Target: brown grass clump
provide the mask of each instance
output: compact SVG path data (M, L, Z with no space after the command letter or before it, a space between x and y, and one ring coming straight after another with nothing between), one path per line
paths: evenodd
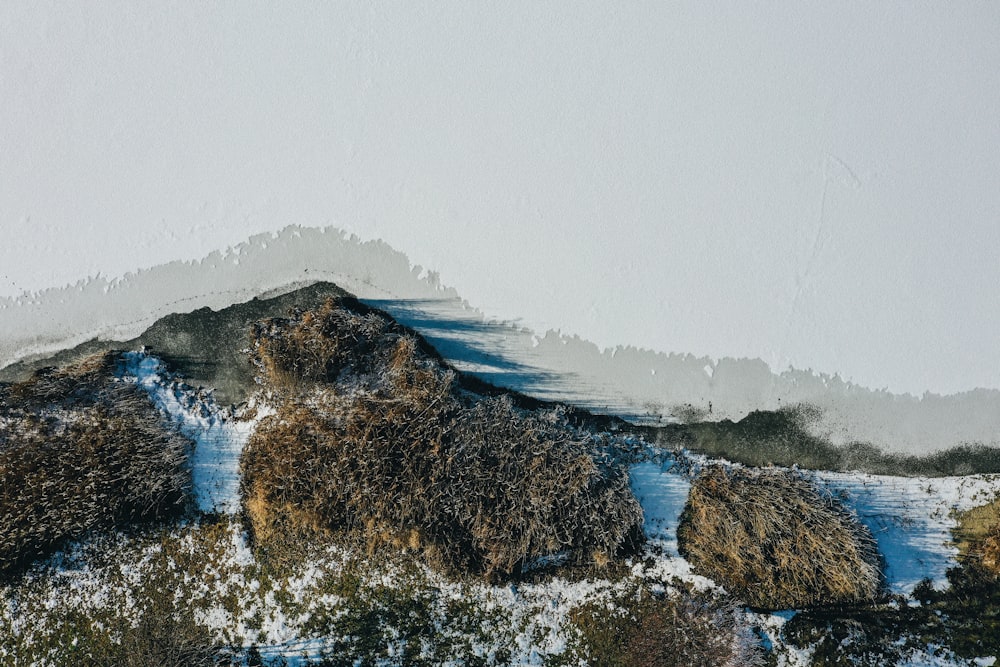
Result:
M775 470L731 469L717 466L706 468L694 482L678 530L679 552L692 563L695 571L720 583L752 607L762 609L782 609L872 601L882 590L882 569L876 543L869 530L832 497L819 491L811 482L795 472Z
M116 356L103 353L66 368L41 370L28 381L0 389L0 576L51 552L65 540L79 537L92 529L160 519L180 512L190 485L190 472L185 463L190 444L168 427L147 396L136 387L113 379Z
M262 375L262 379L272 390L293 388L302 381L336 382L342 372L359 378L371 374L379 361L386 365L384 341L387 336L397 338L405 333L404 329L387 316L366 307L355 299L328 299L324 305L313 311L293 311L291 319L271 318L254 323L252 334L253 346L251 352L253 362Z
M1000 498L990 503L963 512L957 517L958 525L953 532L963 560L977 566L990 575L1000 578Z
M1000 575L1000 523L996 523L992 528L987 536L984 540L981 549L981 564L995 575Z
M577 560L610 560L641 527L641 509L631 493L625 470L600 454L589 438L570 427L558 410L528 411L516 407L508 396L484 398L458 389L455 375L420 340L387 317L352 300L332 300L316 311L261 323L255 328L253 354L265 387L276 394L277 413L262 422L246 446L242 461L244 507L258 540L291 527L304 532L345 530L360 534L370 547L420 548L430 560L450 570L469 571L493 577L515 576L535 558L563 553Z
M763 664L763 654L756 639L742 619L738 605L725 597L682 590L654 593L647 589L627 590L608 602L591 602L575 609L570 615L571 622L579 634L570 644L570 655L581 663L611 667L748 667Z

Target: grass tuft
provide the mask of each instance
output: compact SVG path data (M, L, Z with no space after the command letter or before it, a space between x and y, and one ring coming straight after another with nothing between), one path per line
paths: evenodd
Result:
M695 571L718 582L755 609L785 609L871 601L881 594L883 579L877 545L869 530L830 496L819 491L810 481L794 471L715 467L706 467L694 482L678 528L678 543L681 554L691 562Z
M962 559L970 562L987 573L1000 577L1000 498L990 503L961 513L958 517L958 525L954 531Z
M0 389L0 575L9 576L34 560L51 553L67 540L78 538L92 530L162 520L182 513L191 484L187 458L191 444L170 428L142 390L113 378L117 356L110 353L94 356L62 369L42 369L27 381Z
M738 666L745 667L761 664L764 656L755 638L748 632L740 616L740 611L730 599L706 593L669 589L655 592L647 586L633 584L612 594L611 600L593 600L578 607L569 615L576 634L560 664L587 664L605 667L686 667L693 665L708 667Z
M559 409L529 411L516 406L508 395L486 397L460 389L455 374L417 337L384 315L350 299L330 300L322 308L260 323L254 328L252 354L263 384L276 404L276 413L264 419L248 442L241 461L244 507L256 538L262 541L291 527L310 535L334 530L360 533L372 551L388 546L419 551L432 563L448 571L471 572L498 579L516 577L536 559L558 554L570 562L609 562L641 535L642 510L630 490L626 470L601 451L590 436L571 427Z

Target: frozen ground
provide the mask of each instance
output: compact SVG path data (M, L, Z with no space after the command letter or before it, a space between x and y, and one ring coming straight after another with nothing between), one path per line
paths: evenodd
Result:
M956 525L955 514L992 501L1000 491L1000 476L977 475L939 478L899 477L817 471L809 474L844 502L871 529L886 560L887 581L893 592L909 594L922 579L929 578L937 588L946 584L945 571L956 564L957 550L951 542L951 531ZM124 375L150 393L159 407L195 442L193 485L200 510L233 514L239 510L239 456L260 415L253 420L239 421L217 407L209 394L200 393L168 377L161 362L153 356L138 352L127 354ZM630 469L632 487L644 510L644 529L651 543L673 566L673 574L703 583L677 553L676 529L691 485L687 477L676 470L669 459L665 463L648 462L637 464Z
M165 568L184 607L194 610L196 620L228 643L247 649L254 647L267 660L284 660L289 667L296 667L321 657L325 649L348 654L357 639L349 631L316 633L315 620L324 619L337 629L336 618L348 614L352 604L376 610L386 597L405 605L414 595L428 611L420 620L428 642L424 653L434 652L434 644L449 644L455 653L431 664L455 666L465 664L462 656L504 657L486 664L541 666L550 658L564 653L572 637L569 620L571 612L585 603L605 604L642 582L663 588L673 581L670 571L656 565L634 564L630 575L617 582L597 579L570 581L557 577L542 583L499 585L449 580L421 565L402 566L385 558L367 558L336 548L326 549L300 565L287 577L271 578L256 565L237 522L232 522L208 539L198 527L177 528L169 538L179 544L165 561L162 544L119 535L98 545L80 546L57 558L59 572L28 596L14 597L10 588L0 587L0 618L30 642L43 642L45 623L33 623L31 615L71 610L100 618L109 604L128 617L142 602L133 598L154 567ZM350 571L354 597L346 597L333 585L344 571ZM404 648L391 626L384 629L390 657ZM186 570L185 558L212 555L199 570ZM106 549L111 560L94 559L94 549ZM462 612L457 615L445 612L456 605ZM740 641L754 641L749 630Z
M841 496L847 504L872 531L886 560L886 577L893 592L909 595L917 583L928 577L938 589L946 585L945 572L955 565L958 552L951 540L951 531L957 524L955 514L988 503L1000 495L1000 475L980 475L937 478L877 476L859 473L814 472L814 477L832 492Z
M946 585L945 571L956 564L957 550L951 542L951 531L956 525L955 514L992 501L1000 491L1000 476L977 475L941 478L899 477L817 471L809 474L844 502L871 529L886 560L886 579L893 592L909 595L917 583L928 577L937 588ZM239 421L217 407L209 394L199 393L168 377L159 359L140 352L126 354L125 377L144 388L187 436L195 440L194 465L194 486L200 510L233 514L239 510L239 456L255 425L255 420ZM644 529L652 547L659 552L671 574L702 585L706 582L692 573L677 551L676 529L691 485L687 477L674 468L670 458L663 463L645 462L631 466L631 485L644 510Z
M601 579L571 582L558 577L544 582L501 586L447 580L424 567L403 568L370 556L354 581L359 599L382 600L390 591L411 590L428 606L429 635L443 642L454 642L454 650L495 657L509 651L511 665L543 665L547 659L563 653L572 639L569 617L581 604L606 601L640 581L658 588L687 585L703 591L717 588L713 582L695 574L677 551L676 528L690 488L689 478L676 468L673 457L661 452L659 459L630 466L631 485L643 508L647 547L645 557L633 564L631 576L615 584ZM178 528L172 538L179 545L165 561L176 591L200 622L229 644L258 649L265 659L283 658L293 667L330 649L342 650L355 639L349 634L315 634L315 619L326 619L334 625L358 601L344 598L332 581L357 564L357 555L333 547L313 556L286 579L272 580L259 567L234 516L221 533L207 538L197 525ZM842 499L872 529L887 560L887 575L892 591L907 594L925 576L941 586L956 553L949 540L955 512L990 501L1000 488L1000 479L982 476L930 479L815 472L817 481ZM254 422L240 422L214 404L211 395L191 389L168 376L160 360L144 352L126 354L121 377L142 387L179 428L194 441L194 489L200 510L233 515L239 508L238 459ZM39 614L69 608L97 615L105 605L134 608L136 591L154 563L165 556L162 542L144 543L141 538L118 536L109 543L79 546L58 557L56 577L34 592ZM779 666L800 667L810 664L809 652L780 645L780 629L793 612L747 616L780 650ZM44 624L30 624L27 598L0 587L5 602L0 613L13 631L34 642L45 634ZM959 665L947 658L915 652L910 665ZM471 630L445 610L457 604L479 618ZM210 564L185 573L183 561L212 553ZM109 548L113 558L94 559L86 553Z
M630 470L630 475L632 490L642 506L644 515L644 531L651 545L655 545L666 556L676 559L680 558L677 546L676 529L690 489L690 481L685 475L679 474L672 468L672 461L664 463L646 462L633 465Z
M240 510L239 487L239 459L245 444L262 414L257 414L253 420L238 420L231 412L221 410L209 393L197 391L168 376L161 360L142 352L131 352L124 355L123 378L135 382L151 396L157 406L170 417L184 435L195 442L192 460L192 475L196 501L200 511L234 514Z

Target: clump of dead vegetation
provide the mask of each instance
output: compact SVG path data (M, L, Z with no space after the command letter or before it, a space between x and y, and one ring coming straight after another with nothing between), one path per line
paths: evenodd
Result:
M632 585L617 593L608 601L592 601L579 606L569 615L576 635L569 643L569 651L558 664L588 664L606 667L683 667L694 665L709 667L748 667L763 664L764 655L757 640L743 621L738 605L725 596L682 589L653 592L648 586Z
M710 466L704 469L694 482L678 528L678 543L681 554L690 561L696 571L718 582L756 609L784 609L871 601L881 593L883 581L881 562L874 537L835 498L818 490L808 479L793 471Z
M58 548L65 540L78 538L94 529L162 519L181 512L190 487L190 471L186 465L190 443L171 430L145 394L136 387L113 378L117 357L109 352L61 369L42 369L26 382L0 387L0 575L6 574Z
M509 396L482 397L459 388L455 375L422 340L384 315L350 299L337 299L316 310L261 322L253 330L252 358L277 411L263 420L246 446L241 463L244 507L257 540L284 533L289 526L299 531L346 531L361 536L371 549L387 545L417 549L443 568L503 578L517 575L535 560L557 554L571 561L605 563L641 534L641 508L630 491L626 471L601 450L591 437L572 428L558 409L530 411L517 407Z
M957 516L958 524L954 532L957 545L960 551L962 561L983 571L984 574L1000 577L1000 498L986 504L961 513Z
M1000 521L992 526L988 534L985 538L980 548L982 566L996 575L1000 575Z

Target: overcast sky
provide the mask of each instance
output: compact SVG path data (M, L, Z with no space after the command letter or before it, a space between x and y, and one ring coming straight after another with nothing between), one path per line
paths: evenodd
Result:
M430 270L488 315L517 320L539 331L557 328L603 345L632 344L661 351L764 358L774 369L811 368L889 390L951 392L1000 384L1000 5L993 3L782 3L761 8L741 3L299 3L91 3L3 2L0 16L0 297L66 284L99 273L110 276L176 259L192 259L288 224L335 225L367 239L381 238Z

